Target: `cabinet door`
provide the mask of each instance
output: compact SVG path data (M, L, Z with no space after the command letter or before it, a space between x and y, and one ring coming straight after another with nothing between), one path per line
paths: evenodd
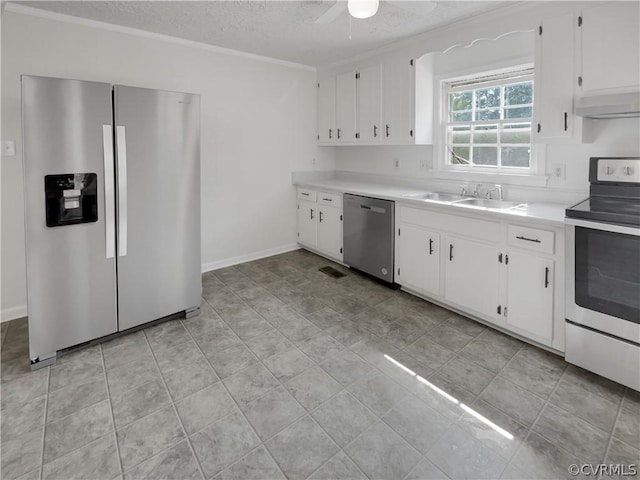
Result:
M404 144L413 143L412 131L413 127L412 119L413 115L413 68L412 63L409 59L402 58L389 61L384 65L384 86L383 90L384 108L383 141L390 144Z
M506 320L509 325L524 330L544 339L552 340L553 319L554 261L537 256L513 251L508 253L507 276L507 311Z
M427 294L436 295L440 295L440 235L434 232L428 232L427 253L424 280L424 289Z
M447 237L445 244L445 300L488 317L496 317L497 313L499 284L499 265L498 258L499 252L497 247L476 242L472 240L451 237Z
M367 142L378 142L382 136L382 69L381 65L374 65L374 66L363 69L358 73L357 86L358 110L358 137L360 141Z
M339 208L324 206L320 206L318 213L317 240L317 248L336 258L342 260L342 228L341 211Z
M298 242L314 247L317 245L317 203L300 200L298 202L297 218L298 238Z
M356 131L356 76L355 72L348 72L337 77L337 82L336 97L337 101L336 120L336 139L338 143L354 143L356 139L355 135Z
M581 32L582 74L582 93L598 93L602 91L621 91L628 90L637 91L640 83L640 2L607 2L603 4L585 9L582 16Z
M574 85L576 85L574 39L574 18L573 13L558 17L544 20L538 30L536 41L536 63L534 87L535 91L534 125L533 140L540 142L545 142L550 139L559 138L570 138L574 131L573 101L574 95Z
M429 234L426 230L405 224L401 224L398 230L396 239L397 243L396 274L397 272L396 281L401 285L421 293L424 289L424 283L426 268L426 255L429 238Z
M320 80L318 83L317 102L317 108L318 116L317 120L318 136L318 141L322 143L332 143L335 139L336 96L336 80L334 76Z
M398 245L397 254L397 276L396 281L403 286L420 293L439 295L439 243L440 237L438 233L421 228L406 224L401 224L397 238Z

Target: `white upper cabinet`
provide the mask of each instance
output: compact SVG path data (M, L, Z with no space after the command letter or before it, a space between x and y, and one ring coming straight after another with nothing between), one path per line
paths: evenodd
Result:
M533 140L540 143L550 143L556 141L564 141L574 138L574 134L581 130L581 119L573 115L574 94L577 83L577 78L575 65L574 30L575 17L572 13L561 16L543 20L537 31L536 39L534 93L535 100L533 130Z
M378 64L360 70L357 75L357 101L358 133L357 138L364 143L370 143L379 142L382 137L382 66Z
M392 145L415 144L433 144L434 93L434 64L432 55L425 55L418 59L396 58L386 61L383 68L383 126L382 139L383 143Z
M416 61L405 57L394 57L379 63L354 70L318 82L318 140L320 144L343 145L361 144L366 145L384 144L389 145L433 144L433 60L431 55L426 55Z
M356 140L356 72L352 71L337 76L336 83L336 139L337 143L348 143L353 144Z
M413 124L412 120L413 112L413 75L414 69L412 60L402 57L387 61L384 65L384 112L383 139L386 144L406 144L413 143Z
M640 3L636 1L627 2L609 2L584 9L579 21L581 44L581 93L585 95L633 91L640 91Z
M317 136L319 143L332 143L335 138L336 101L336 77L327 77L319 81L317 85L317 110L318 114L317 123Z

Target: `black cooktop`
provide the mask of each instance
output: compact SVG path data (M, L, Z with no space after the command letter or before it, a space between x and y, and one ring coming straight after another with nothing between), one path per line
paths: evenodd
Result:
M636 226L640 226L640 199L604 197L593 196L566 210L566 217L609 223Z
M566 210L566 217L621 225L640 226L640 177L638 173L640 169L640 157L591 157L589 166L590 198L581 202Z

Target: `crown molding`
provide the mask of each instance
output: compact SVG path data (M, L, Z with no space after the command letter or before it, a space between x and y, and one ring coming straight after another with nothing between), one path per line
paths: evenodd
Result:
M225 55L244 58L291 68L316 72L315 66L296 63L274 58L194 41L167 35L109 23L43 10L11 2L3 2L4 7L3 13L8 12L42 18L50 20L75 24L91 28L101 29L154 40L165 42Z
M433 29L404 38L365 52L329 64L317 66L317 70L323 72L331 71L375 58L394 54L400 51L407 51L414 58L430 53L441 53L449 48L441 48L431 49L432 42L446 35L454 29L464 31L468 28L483 24L511 18L520 14L522 18L515 27L510 28L508 33L533 30L539 21L533 13L541 9L558 10L573 8L581 3L580 0L556 1L533 0L525 1L519 0L466 18L442 25ZM484 33L482 38L492 38L500 34ZM459 46L464 46L474 42L470 39ZM594 2L600 3L600 0L594 0Z

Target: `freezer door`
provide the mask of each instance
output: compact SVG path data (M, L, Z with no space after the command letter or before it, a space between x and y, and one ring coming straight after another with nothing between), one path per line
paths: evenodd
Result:
M119 331L198 306L201 294L200 226L200 98L195 95L122 86L116 86L114 90L117 169L118 240L117 253Z
M46 360L58 350L85 342L117 331L115 259L113 253L115 227L113 189L108 188L113 182L111 85L100 83L30 76L22 76L22 105L26 240L30 355L32 359Z

